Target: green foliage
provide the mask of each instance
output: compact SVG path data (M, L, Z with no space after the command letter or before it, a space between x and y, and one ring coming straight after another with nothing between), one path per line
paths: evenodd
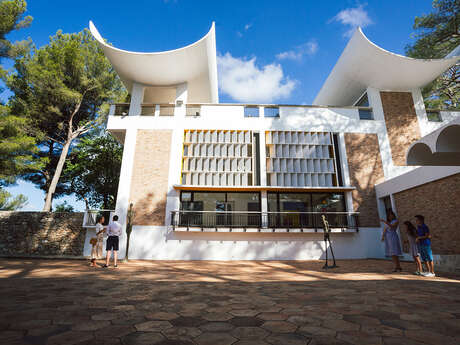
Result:
M73 206L67 203L67 201L62 202L64 203L57 204L54 210L54 212L74 212L74 210Z
M70 193L69 181L59 180L66 161L68 152L72 149L73 141L105 121L104 104L117 99L123 92L123 87L116 73L87 29L79 33L65 34L60 31L50 38L49 44L38 49L33 48L27 55L15 58L15 73L9 76L6 84L14 94L9 103L14 114L20 114L30 122L38 142L39 151L36 155L37 160L46 160L42 170L25 175L25 179L31 181L47 193L44 211L49 210L52 197Z
M6 37L11 31L23 28L29 26L32 21L32 16L24 16L27 6L26 0L0 0L0 62L2 58L13 58L26 52L30 46L31 40L12 43ZM5 76L5 72L0 65L0 77Z
M38 151L36 146L36 142L34 138L28 135L26 123L26 119L11 115L7 106L0 105L0 186L4 186L15 182L17 176L38 169L42 168L42 161L34 159L34 153Z
M76 194L79 200L87 199L90 206L94 208L113 209L115 206L123 149L122 145L117 142L110 134L99 131L94 131L94 133L80 140L78 144L74 147L67 163L64 175L67 179L71 181L71 191Z
M434 12L420 17L416 17L413 28L417 31L414 37L417 41L413 44L406 47L406 55L415 58L443 58L457 47L460 43L460 2L457 0L434 0L433 3ZM460 65L457 64L422 90L425 100L427 108L459 108L460 88Z
M12 198L12 195L8 192L6 190L0 189L0 210L7 211L12 211L17 210L23 207L27 204L27 197L21 194L17 195L17 196Z

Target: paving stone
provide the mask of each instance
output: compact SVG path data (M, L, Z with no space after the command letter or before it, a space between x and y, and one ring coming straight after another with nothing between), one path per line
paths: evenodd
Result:
M45 327L45 326L49 326L51 324L51 320L30 320L28 321L24 321L10 325L10 329L15 330L27 330Z
M134 327L130 326L114 325L110 325L110 326L100 329L96 332L95 333L96 338L106 338L111 337L116 338L120 338L129 334L135 331Z
M238 340L237 339L228 334L224 333L213 333L207 332L202 334L193 340L200 345L230 345L236 342Z
M178 327L197 327L202 324L206 321L199 317L188 317L180 316L180 317L170 320L170 322L173 326Z
M233 315L226 313L223 312L219 313L215 312L217 313L207 313L202 316L203 319L209 321L226 321L231 319L232 317L233 319Z
M447 336L437 333L425 330L406 330L404 334L407 337L411 339L426 343L433 345L455 345L459 342L453 337Z
M238 341L232 345L269 345L269 343L262 340L258 340L252 339L254 340L242 340Z
M318 337L313 337L309 343L307 344L310 345L350 345L350 343L337 339L333 337L325 337L322 336Z
M178 314L169 312L155 312L153 313L146 313L145 316L147 319L152 320L165 320L167 321L178 318L179 316Z
M170 339L189 340L198 336L203 332L198 328L194 327L174 327L162 331L162 333L166 338Z
M264 339L267 343L274 345L305 345L309 343L311 339L306 337L299 334L273 334Z
M108 321L112 320L117 319L120 317L120 314L111 312L107 312L103 313L97 314L91 316L91 319L94 320L104 320Z
M46 343L48 345L71 345L76 344L93 339L94 336L91 333L87 332L72 331L68 331L60 334L49 337Z
M333 337L336 335L336 331L333 329L317 326L303 325L305 326L298 327L300 328L296 331L304 335L309 336L328 336Z
M236 327L231 333L235 338L240 339L262 339L266 337L269 333L269 332L262 328L258 327Z
M204 324L202 324L199 328L204 332L228 332L235 328L235 326L230 323L226 322L208 322Z
M285 320L288 318L288 315L280 313L273 313L265 312L267 313L262 313L257 316L259 318L263 320L276 320L280 321Z
M380 336L396 337L404 335L404 331L400 329L387 326L383 325L363 325L360 330L369 334L372 334Z
M21 339L24 335L24 332L20 331L12 331L6 330L8 331L4 331L0 332L0 343L7 344L10 342Z
M229 322L235 326L238 327L256 327L261 326L264 322L264 321L255 317L235 317L229 320Z
M167 340L160 341L157 345L194 345L194 342L186 340L180 340L176 339L172 340L167 339Z
M262 327L271 332L276 333L288 333L293 332L297 329L297 325L284 321L267 321L260 327Z
M344 331L359 330L361 326L355 323L354 323L339 319L331 319L329 320L325 320L322 322L322 326L338 331Z
M360 326L367 325L377 325L381 324L380 320L370 317L362 315L344 315L343 318L346 321L358 324L362 325Z
M381 337L375 335L371 335L367 333L358 331L343 331L337 333L337 339L353 344L372 345L379 344L383 343Z
M286 321L298 325L304 325L306 324L314 326L318 326L320 325L322 321L305 315L293 315L289 317L288 318Z
M151 332L149 333L135 332L137 333L132 333L122 338L122 341L123 345L149 345L156 344L166 339L165 338L161 333L155 333Z
M386 336L382 337L383 345L420 345L420 342L406 337L384 337Z
M228 312L234 316L245 317L251 317L256 315L259 314L259 311L252 309L235 309Z
M110 321L96 320L90 320L88 321L82 322L75 324L72 326L72 330L77 331L93 331L106 327L110 325Z
M137 331L144 332L160 332L163 330L173 327L170 322L166 321L148 321L138 324L134 325Z

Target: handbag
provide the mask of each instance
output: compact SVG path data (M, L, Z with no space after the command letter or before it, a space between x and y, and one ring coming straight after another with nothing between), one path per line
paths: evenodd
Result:
M92 237L89 242L90 244L94 246L95 245L97 244L97 238L96 237Z

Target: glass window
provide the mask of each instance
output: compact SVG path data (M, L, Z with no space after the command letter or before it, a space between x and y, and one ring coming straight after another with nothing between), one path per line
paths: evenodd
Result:
M372 109L360 109L358 110L359 114L359 118L362 120L373 120L373 116ZM355 106L360 107L370 107L368 97L366 92L355 104Z
M227 193L227 204L230 209L227 211L238 211L247 212L260 211L260 206L259 193Z
M259 117L259 107L248 106L244 108L244 116L247 117Z
M277 107L265 107L264 110L264 117L278 117L280 116L279 112L279 108Z
M359 115L360 120L373 120L373 113L371 109L358 109Z
M370 107L368 97L366 92L355 104L355 106L366 107Z
M435 111L431 110L432 111L427 111L427 115L428 121L437 122L442 122L442 118L439 111Z
M344 195L341 193L312 193L312 206L313 211L318 212L344 212L345 208Z

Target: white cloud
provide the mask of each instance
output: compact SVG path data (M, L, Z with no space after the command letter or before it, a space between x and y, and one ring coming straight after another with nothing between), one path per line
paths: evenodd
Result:
M297 83L296 81L284 76L282 68L279 64L274 63L259 67L256 64L256 58L247 59L241 58L235 58L228 52L224 55L218 55L219 86L222 91L232 97L234 100L244 102L254 102L269 103L279 99L285 98L290 95Z
M357 27L363 28L373 23L368 14L364 9L362 4L355 8L348 8L341 11L329 21L336 21L346 26L348 26L348 30L344 34L344 36L351 36Z
M317 52L318 48L318 44L315 40L311 40L299 46L292 50L282 52L276 55L277 59L284 60L282 59L287 59L300 61L305 55L313 55Z
M252 27L252 23L249 23L244 26L244 30L246 31L250 28Z

